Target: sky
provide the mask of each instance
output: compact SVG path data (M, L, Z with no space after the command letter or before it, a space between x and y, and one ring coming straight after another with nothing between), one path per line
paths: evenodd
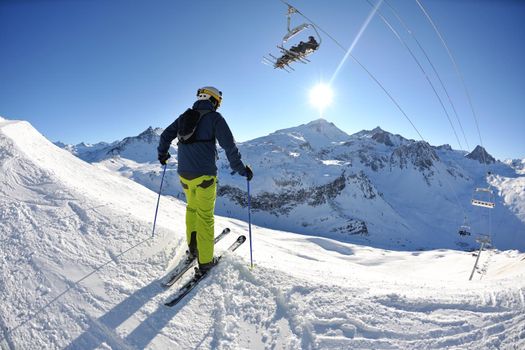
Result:
M318 26L321 42L319 50L311 55L309 64L294 63L295 71L288 73L260 63L263 56L280 54L277 48L286 32L286 6L279 0L258 1L88 0L0 0L0 117L27 120L50 140L70 143L112 141L139 134L149 126L164 128L194 102L197 88L211 84L223 91L223 102L219 111L227 120L237 141L246 141L281 129L295 126L323 117L349 134L378 126L388 131L415 139L422 137L433 145L450 144L454 149L471 150L481 142L497 159L525 158L525 41L525 1L511 0L420 0L444 39L459 69L459 76L439 37L415 0L386 0L373 14L373 7L379 0L292 1L293 5ZM332 103L322 113L309 102L309 91L320 82L329 82L334 94ZM309 28L287 44L291 45L316 33ZM413 37L401 26L390 5L411 30ZM293 15L292 27L307 21L299 15ZM380 19L381 13L402 40ZM351 46L352 50L347 60L344 55Z

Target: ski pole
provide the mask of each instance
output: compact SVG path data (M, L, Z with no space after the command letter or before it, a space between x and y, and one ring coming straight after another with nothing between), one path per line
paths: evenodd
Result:
M250 250L250 255L251 269L253 269L253 263L252 244L252 240L251 221L251 205L250 186L250 182L251 181L247 180L247 185L248 205L248 218L249 230Z
M157 217L160 200L162 187L163 185L164 177L166 172L167 164L164 164L163 174L162 175L161 182L159 190L157 203L156 206L155 215L154 220L152 233L152 237L154 237L156 224Z

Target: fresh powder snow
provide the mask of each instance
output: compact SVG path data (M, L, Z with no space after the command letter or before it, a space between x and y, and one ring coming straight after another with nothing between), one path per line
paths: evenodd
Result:
M2 349L390 349L452 348L457 349L525 349L525 253L517 249L483 251L473 281L468 281L477 253L450 249L411 250L406 248L388 249L334 240L320 225L305 235L253 226L254 269L249 268L249 245L245 244L236 253L226 257L197 288L174 308L165 307L163 303L177 288L163 289L159 284L183 255L185 248L184 220L185 204L175 197L162 196L156 230L152 238L152 225L157 193L99 164L89 164L48 141L27 122L0 119L0 241L1 267L0 342ZM229 226L232 231L215 249L220 252L239 235L248 233L245 220L216 216L216 233ZM505 177L495 177L490 180L518 215L522 215L522 197L507 194L510 188L521 189L519 181L507 184ZM159 188L161 167L157 166L149 181L152 188ZM244 208L231 206L237 218L248 216ZM363 176L355 175L344 182L367 183ZM319 128L340 142L339 135ZM395 211L413 209L399 204ZM301 142L296 135L288 139Z

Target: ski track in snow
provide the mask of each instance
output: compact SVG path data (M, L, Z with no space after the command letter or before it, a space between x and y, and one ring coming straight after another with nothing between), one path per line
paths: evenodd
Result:
M164 290L159 284L184 252L184 205L176 200L162 197L156 238L150 239L156 194L130 181L87 164L52 145L27 124L0 121L0 167L3 177L0 183L0 296L0 343L3 349L386 349L521 349L525 348L525 260L519 252L484 251L479 264L490 264L471 281L466 281L475 259L471 254L452 250L417 252L398 252L344 243L326 238L298 235L253 226L255 269L248 269L249 253L247 241L234 255L225 257L206 279L179 304L171 308L162 304L176 289ZM229 226L233 232L216 246L219 252L240 234L247 231L247 223L216 217L216 231Z

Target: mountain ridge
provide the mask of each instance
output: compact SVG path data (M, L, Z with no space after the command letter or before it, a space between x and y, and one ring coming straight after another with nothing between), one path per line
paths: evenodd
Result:
M474 187L487 187L492 178L486 174L486 165L447 145L433 146L423 141L410 140L377 127L371 130L362 130L350 136L325 119L317 119L311 122L279 130L262 137L240 143L239 148L244 160L254 168L255 176L252 188L252 205L255 223L263 226L313 235L323 229L330 238L392 248L414 249L438 247L474 249L477 245L473 237L458 237L457 230L467 218L476 233L488 230L482 222L483 213L471 207L470 201ZM158 182L158 165L156 159L156 149L161 129L150 127L136 137L128 137L103 150L98 156L77 154L81 158L117 172L140 183L153 190ZM218 168L220 181L216 208L218 214L242 218L246 207L246 190L241 177L232 177L223 151L219 150ZM501 197L497 211L502 220L511 223L503 230L508 231L525 229L524 222L515 218L517 202L507 203ZM172 156L164 193L183 199L183 194L178 184L176 169L177 147L172 145L170 152ZM489 165L494 173L506 177L520 176L508 164L496 161ZM502 247L513 247L513 235L505 233L495 239ZM416 215L405 207L412 202L421 211ZM432 238L435 229L442 233L447 239ZM509 182L497 181L500 185ZM434 217L440 212L439 220Z

